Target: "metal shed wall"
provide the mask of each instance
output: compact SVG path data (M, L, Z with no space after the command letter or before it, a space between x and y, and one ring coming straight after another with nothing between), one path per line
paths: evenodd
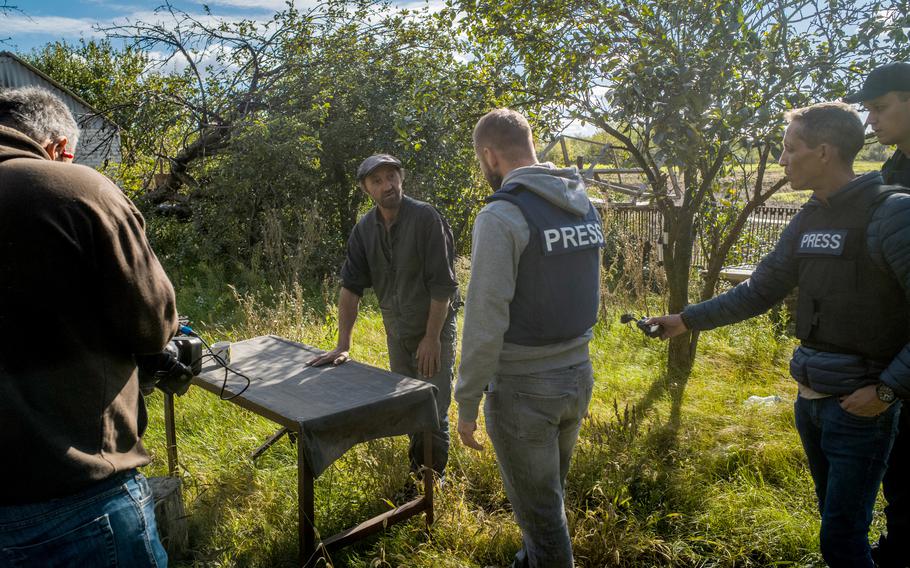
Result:
M0 88L12 88L34 86L45 88L61 98L70 109L78 123L81 131L74 162L95 168L101 168L108 162L117 162L121 161L119 128L115 124L101 116L86 103L52 80L9 52L0 52Z

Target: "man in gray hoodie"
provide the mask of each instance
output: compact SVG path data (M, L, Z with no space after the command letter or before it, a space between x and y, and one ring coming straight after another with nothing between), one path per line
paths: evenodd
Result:
M474 436L480 400L485 393L486 429L496 453L505 488L524 538L513 566L572 567L573 559L564 506L564 488L570 460L592 394L593 374L587 348L598 313L600 249L604 241L600 220L584 189L583 180L575 168L556 169L552 164L538 164L529 123L519 112L499 108L482 117L474 129L474 145L482 171L495 192L478 215L473 229L472 270L465 311L462 356L455 397L459 405L458 435L464 444L479 451L482 447Z

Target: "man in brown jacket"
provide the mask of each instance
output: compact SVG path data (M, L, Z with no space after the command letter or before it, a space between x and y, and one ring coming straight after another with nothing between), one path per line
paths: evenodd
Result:
M175 291L145 238L143 217L109 179L88 167L64 163L75 147L79 129L63 101L40 88L0 90L0 447L4 453L0 474L0 566L166 566L167 559L157 535L151 493L137 468L150 462L140 440L148 421L140 393L134 355L161 351L176 329Z

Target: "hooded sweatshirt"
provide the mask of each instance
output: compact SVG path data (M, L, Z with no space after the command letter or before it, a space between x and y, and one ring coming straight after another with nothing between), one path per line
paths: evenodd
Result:
M473 230L471 275L465 306L462 355L455 397L459 405L459 420L471 422L476 421L483 391L496 374L522 375L542 372L582 363L588 359L588 344L592 336L590 329L579 337L563 342L540 346L525 346L505 342L503 338L509 327L509 308L515 292L519 261L530 239L528 225L520 209L511 202L497 200L486 205L477 216ZM501 185L517 183L556 206L579 216L585 215L591 206L582 179L575 167L559 169L548 163L514 169L506 176Z
M76 493L115 474L148 463L149 458L140 441L147 422L133 354L160 352L177 328L174 290L145 238L143 217L109 179L85 166L52 161L41 146L17 130L0 125L0 444L5 460L0 472L0 506L36 503Z

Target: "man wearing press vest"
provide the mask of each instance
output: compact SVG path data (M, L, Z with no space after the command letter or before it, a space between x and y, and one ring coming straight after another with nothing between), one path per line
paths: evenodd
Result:
M910 197L902 188L885 185L878 171L856 177L852 165L864 142L864 127L857 113L844 103L824 103L790 112L780 160L794 190L813 189L812 197L785 229L774 250L761 261L749 280L710 300L686 307L682 313L648 320L663 327L663 339L679 335L689 330L707 330L741 321L767 311L798 286L796 333L801 343L790 362L790 371L797 383L795 421L814 481L821 517L820 547L824 559L832 567L874 567L868 537L873 509L897 428L902 399L910 397L910 317L907 294L910 289Z
M537 162L530 125L519 112L499 108L482 117L474 129L474 145L481 169L495 192L478 215L473 230L472 267L466 305L462 357L455 397L459 405L458 434L465 445L478 450L483 448L475 438L478 409L483 394L486 429L494 448L506 490L524 541L512 566L558 568L574 565L564 506L564 488L570 460L592 393L593 373L587 350L599 306L599 266L603 235L599 216L587 196L582 179L574 167L562 169Z

